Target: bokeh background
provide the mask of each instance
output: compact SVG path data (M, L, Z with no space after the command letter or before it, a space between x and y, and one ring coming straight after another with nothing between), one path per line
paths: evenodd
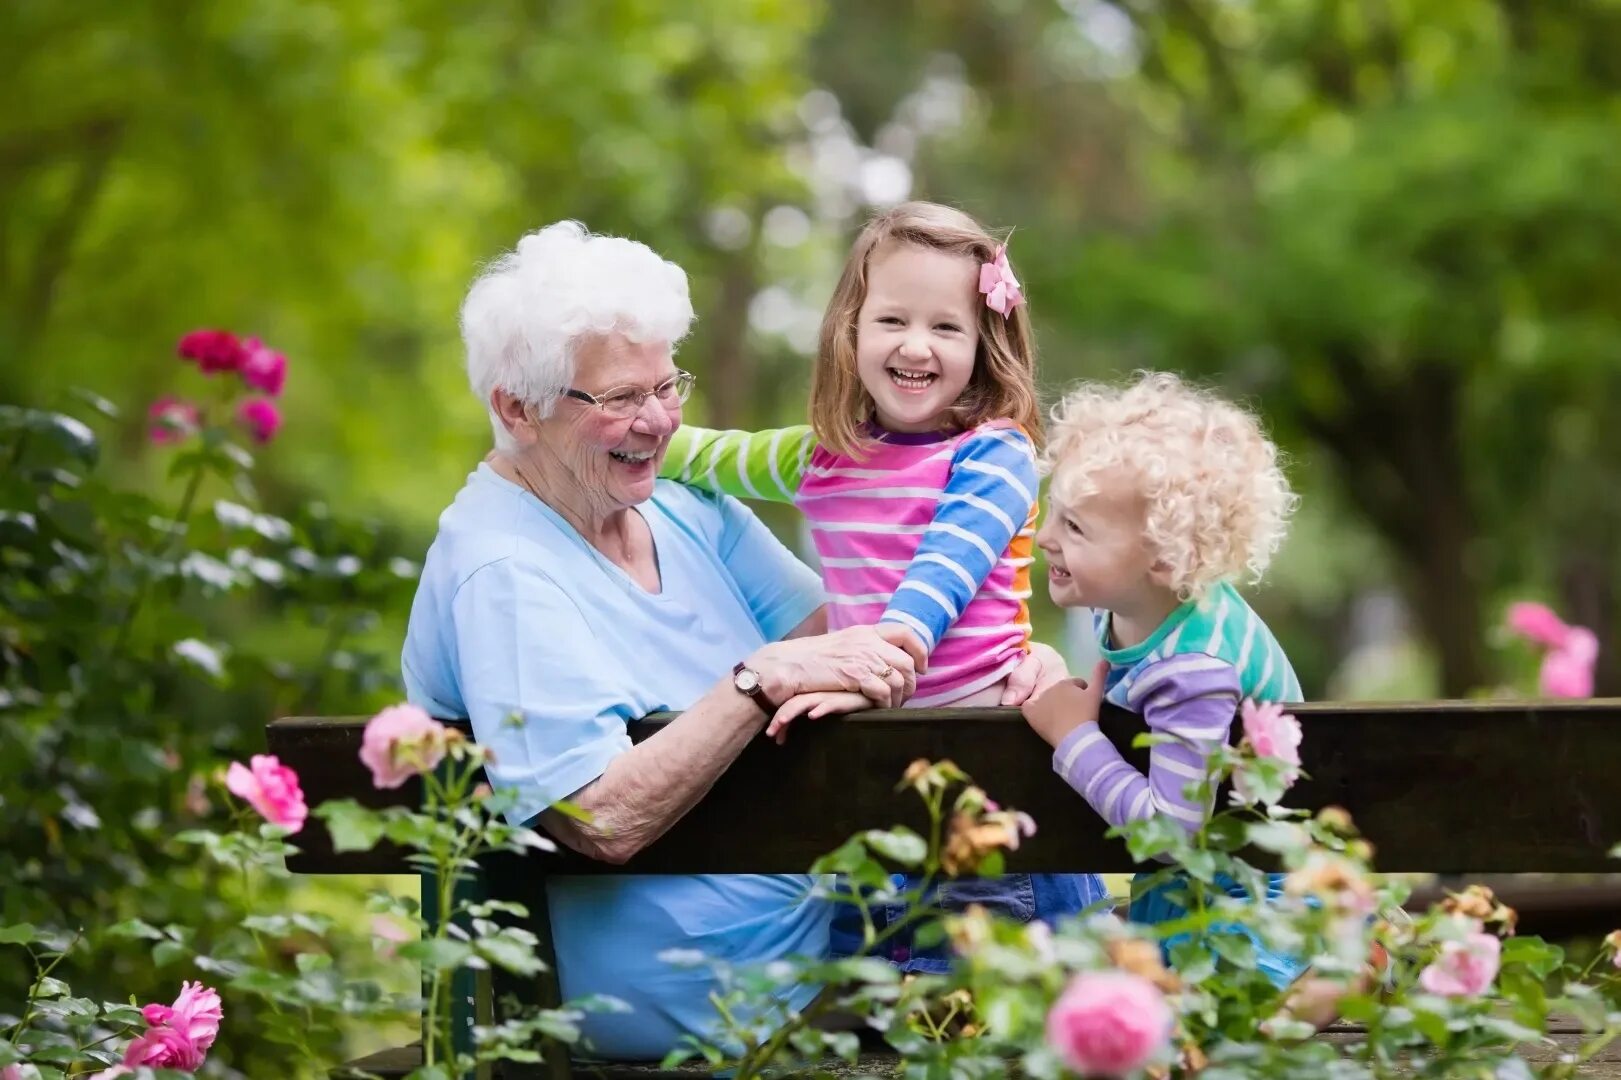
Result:
M528 230L565 216L645 241L689 269L701 320L681 359L702 378L688 417L705 424L766 425L802 419L816 323L845 244L870 208L911 196L952 202L1006 231L1031 300L1049 396L1070 380L1162 366L1213 380L1258 405L1290 455L1305 509L1260 604L1280 629L1311 694L1341 698L1485 693L1526 679L1530 664L1492 631L1507 597L1540 597L1601 636L1600 692L1621 687L1615 642L1619 439L1604 434L1621 404L1621 4L1516 0L916 0L681 0L352 4L283 0L184 4L15 1L0 12L0 356L0 399L47 403L73 385L136 404L173 388L172 341L197 324L262 335L292 358L287 429L264 461L269 499L319 498L397 529L407 550L424 550L437 513L484 449L487 431L460 371L456 306L477 269ZM128 470L153 471L138 416L122 432ZM1051 611L1039 612L1047 637L1063 634Z
M182 332L211 325L261 337L290 357L285 429L257 455L256 503L292 520L333 583L295 596L266 589L209 609L209 639L233 646L207 687L178 682L163 706L32 721L0 763L0 916L103 924L165 908L207 931L237 922L248 901L158 852L159 825L215 760L260 748L264 721L294 712L358 712L397 700L396 664L415 570L441 510L488 447L488 425L462 374L456 310L472 277L525 232L564 217L644 241L687 268L701 318L679 359L701 377L687 418L706 425L761 426L803 421L817 324L850 237L871 210L912 196L957 204L1004 233L1031 304L1049 401L1070 381L1165 367L1218 385L1256 406L1283 447L1304 502L1290 540L1255 600L1289 651L1310 697L1339 699L1530 694L1538 660L1500 630L1508 601L1539 598L1600 637L1599 695L1621 694L1616 628L1621 603L1621 161L1621 3L1616 0L883 0L366 0L7 0L0 26L0 403L76 409L86 388L123 408L121 420L98 419L106 478L173 505L172 455L149 445L146 404L197 383L172 350ZM163 1001L180 968L152 970L145 943L127 941L67 966L89 991ZM312 883L287 903L352 915L363 882ZM1037 636L1081 653L1080 635L1038 594ZM790 542L799 538L792 511L762 511ZM253 1074L251 1032L226 1055ZM171 636L134 639L161 657ZM0 992L26 974L0 969Z

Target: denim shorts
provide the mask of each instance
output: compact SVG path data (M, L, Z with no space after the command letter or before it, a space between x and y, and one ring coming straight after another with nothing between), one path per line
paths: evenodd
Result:
M931 906L956 914L974 903L998 916L1022 923L1038 919L1048 924L1110 899L1101 878L1092 874L1015 874L989 878L946 879L931 890ZM939 974L950 970L952 948L946 940L921 949L915 942L914 930L926 921L922 919L886 938L874 951L904 972ZM832 956L845 957L859 954L863 937L860 913L853 903L836 905L832 923ZM879 934L906 915L906 904L879 904L868 909ZM892 881L897 890L916 891L922 880L914 875L894 875Z
M1133 882L1133 898L1126 914L1130 922L1146 925L1153 925L1185 917L1188 909L1167 894L1187 887L1184 881L1176 879L1163 882L1139 895L1137 883L1150 875L1138 874ZM1268 948L1250 928L1237 924L1221 923L1210 926L1206 933L1241 934L1255 945L1257 969L1280 990L1293 982L1305 971L1308 965L1305 959ZM1216 885L1233 898L1250 899L1249 891L1228 876L1218 874ZM1267 902L1282 897L1283 874L1270 874L1267 878ZM1170 946L1189 939L1191 934L1174 935L1162 943L1166 964L1170 963Z

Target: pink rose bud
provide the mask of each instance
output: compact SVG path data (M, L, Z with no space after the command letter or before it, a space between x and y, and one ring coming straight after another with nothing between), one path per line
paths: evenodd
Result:
M1488 989L1497 974L1502 944L1497 936L1483 932L1472 932L1460 941L1445 942L1437 959L1421 972L1419 982L1424 991L1437 995L1459 997L1472 997L1480 995Z
M1301 728L1297 719L1277 703L1263 703L1258 705L1247 698L1240 707L1244 734L1257 756L1276 759L1290 766L1298 766L1300 762L1299 748L1302 738Z
M1563 647L1571 629L1546 605L1536 602L1523 601L1510 604L1506 612L1506 625L1510 631L1533 642L1553 648Z
M1143 1067L1167 1048L1174 1017L1161 992L1148 979L1123 971L1082 972L1073 979L1047 1015L1046 1040L1072 1071L1087 1077L1124 1077Z
M246 361L246 351L235 335L223 330L199 329L188 333L181 338L177 347L178 354L183 358L195 361L204 374L239 370Z
M166 396L151 404L148 413L150 422L149 437L153 443L161 445L179 442L195 433L200 428L200 413L195 405L173 396Z
M384 710L368 721L363 732L360 760L372 771L374 785L378 788L397 788L411 777L434 769L444 757L446 742L446 728L433 719L422 709L413 705L398 705Z
M246 384L273 397L281 395L286 378L287 362L284 354L270 349L257 338L249 338L244 345L245 359L240 370L243 379Z
M237 419L248 428L254 439L260 443L267 443L274 437L282 425L283 419L275 404L267 398L251 398L242 402L237 411Z
M297 833L304 825L308 812L296 773L272 755L253 755L248 768L234 761L226 772L225 785L231 793L245 800L269 822L288 829L290 833Z

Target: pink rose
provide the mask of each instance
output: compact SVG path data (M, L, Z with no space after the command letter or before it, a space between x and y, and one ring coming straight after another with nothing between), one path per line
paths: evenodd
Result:
M1462 940L1445 942L1438 957L1420 975L1419 983L1426 992L1446 996L1478 996L1490 986L1498 971L1501 947L1500 939L1492 934L1477 931L1469 934Z
M1082 972L1073 979L1047 1015L1046 1040L1071 1070L1085 1076L1122 1077L1144 1066L1167 1046L1174 1018L1160 991L1146 978L1123 971Z
M1535 602L1523 601L1510 604L1506 612L1506 625L1513 632L1533 642L1553 648L1563 647L1570 629L1548 606Z
M287 367L285 355L266 346L257 338L249 338L244 345L245 359L240 370L244 383L273 397L279 396L285 383Z
M268 399L255 397L244 400L237 409L237 419L249 429L254 439L260 443L267 443L274 437L283 423L283 419L275 404Z
M1585 627L1568 625L1546 605L1534 602L1516 602L1508 607L1505 624L1515 634L1548 648L1539 672L1539 691L1545 697L1590 698L1593 692L1594 667L1598 653L1598 642L1594 633Z
M1257 756L1272 758L1291 766L1300 766L1299 746L1303 737L1299 721L1280 704L1273 702L1258 704L1246 698L1241 707L1241 715L1244 734Z
M189 332L180 339L177 349L179 355L183 358L196 361L204 374L240 370L246 360L246 351L235 335L223 330L200 329Z
M223 1016L220 999L216 991L198 982L184 982L180 994L172 1006L152 1004L143 1007L142 1014L150 1027L127 1046L121 1064L96 1075L95 1080L109 1080L130 1074L135 1067L164 1068L191 1072L203 1066L207 1050L214 1044Z
M233 761L225 777L226 788L233 794L245 800L270 823L287 828L290 833L297 833L304 825L308 812L297 774L272 755L254 755L250 760L250 768Z
M1551 650L1545 656L1539 672L1539 687L1543 696L1569 698L1587 698L1593 695L1595 665L1598 653L1598 641L1593 632L1584 627L1571 626L1563 645Z
M200 413L195 405L173 396L166 396L151 404L148 414L150 422L149 437L153 443L162 445L181 441L195 433L200 426Z
M374 784L377 788L397 788L412 776L434 769L445 755L446 729L418 706L398 705L384 710L370 720L364 728L360 759L372 772Z

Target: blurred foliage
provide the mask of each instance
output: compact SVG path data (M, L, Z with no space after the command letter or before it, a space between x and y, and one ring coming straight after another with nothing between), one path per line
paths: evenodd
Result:
M65 956L56 975L93 1000L167 1000L182 977L232 974L222 965L243 940L243 916L288 908L291 887L285 876L260 879L247 859L204 860L173 838L179 828L217 824L225 810L213 781L220 762L258 750L265 719L324 706L355 711L398 696L392 644L385 655L364 643L380 615L408 604L418 565L395 554L389 534L373 526L336 520L318 503L284 517L252 510L251 455L216 424L157 459L170 461L177 491L160 502L107 482L96 426L70 413L0 406L0 626L0 923L35 924L61 937L85 933L91 946ZM344 1032L337 1022L290 1022L227 1030L220 1041L225 1059L293 1076L284 1059L297 1048L337 1052ZM263 962L295 981L312 959L340 954L346 971L362 975L379 969L362 934L293 942ZM10 963L0 967L0 1012L21 1001L34 972ZM259 645L232 630L246 609L278 629ZM100 427L117 421L110 404L90 397L81 412ZM157 947L116 929L132 920L157 928Z
M1160 365L1212 377L1259 403L1295 459L1317 542L1288 550L1262 606L1295 642L1308 687L1326 688L1348 652L1378 643L1379 626L1357 616L1364 591L1401 590L1418 636L1437 656L1440 684L1408 691L1477 691L1506 680L1486 632L1507 596L1539 592L1605 642L1601 691L1621 688L1615 641L1619 444L1601 435L1621 396L1621 329L1606 287L1617 271L1621 9L1611 0L1574 4L1305 0L959 0L884 4L706 0L363 6L284 0L189 5L182 15L148 4L23 2L0 13L8 109L0 138L0 399L57 405L64 386L92 385L119 402L147 401L167 387L166 343L195 324L229 325L269 338L295 358L288 441L264 481L273 504L313 495L399 523L420 550L436 515L485 445L485 427L460 375L455 309L475 271L525 230L567 215L645 240L689 269L700 318L683 360L703 377L692 415L708 423L770 423L800 418L815 323L851 230L870 205L911 194L953 201L1017 235L1013 254L1030 287L1050 393L1072 378ZM112 431L123 469L143 471L137 426Z

